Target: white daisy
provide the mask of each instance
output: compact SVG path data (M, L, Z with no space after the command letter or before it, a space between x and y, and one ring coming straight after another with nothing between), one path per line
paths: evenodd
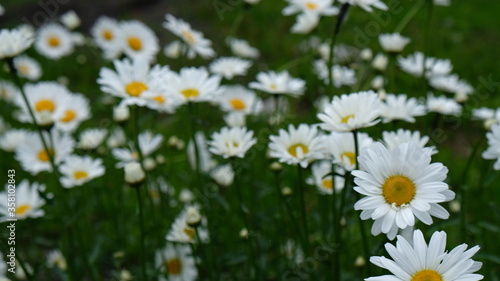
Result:
M206 229L206 219L201 219L201 225L195 229L187 224L187 220L188 208L194 208L189 206L184 208L182 212L178 215L171 227L166 237L166 240L171 242L188 243L196 243L198 238L196 236L197 233L201 242L204 243L208 242L209 238L208 233Z
M257 76L257 82L251 82L248 87L272 94L289 94L293 96L298 96L303 94L305 90L305 81L301 79L291 77L288 71L284 71L277 73L273 71L266 72L268 73L260 72Z
M191 248L187 245L181 245L168 243L165 249L156 252L155 263L157 268L161 268L161 272L166 273L168 277L167 279L160 275L159 281L193 281L197 279L198 274L195 259L192 255Z
M348 132L338 133L340 132L333 132L324 139L325 143L325 150L329 155L328 159L333 157L333 162L348 171L352 171L356 166L357 153L355 150L355 146L354 137L352 133ZM358 143L358 153L361 155L363 148L368 147L373 144L373 140L367 133L357 133Z
M270 137L271 142L269 144L270 156L274 158L278 158L279 162L286 163L290 165L295 165L300 164L301 168L306 168L313 160L321 158L321 153L323 148L321 140L318 136L318 131L317 127L305 124L301 124L296 128L290 124L287 131L280 129L278 136L272 135Z
M19 89L11 82L6 80L0 80L0 99L5 100L11 102L16 102L17 98L21 98L21 93Z
M405 58L400 56L398 58L398 64L401 69L406 72L414 76L419 77L423 76L424 66L424 54L420 52L416 52L412 54ZM425 59L426 77L428 78L442 76L450 74L453 67L450 61L451 60L439 59L431 57L426 57Z
M381 114L383 118L383 122L386 123L390 122L394 120L402 120L407 122L414 123L415 121L415 116L421 116L425 115L425 106L417 102L416 98L409 98L404 94L396 95L388 93L382 105Z
M332 131L350 131L372 126L380 121L378 118L380 114L382 104L376 93L372 91L367 91L365 92L352 93L348 95L335 96L330 104L326 106L324 112L318 114L318 118L324 122L320 124L322 129Z
M383 72L385 71L389 62L389 57L382 53L378 53L374 58L371 65L372 65L373 68L378 71Z
M12 30L4 29L0 30L0 42L3 42L0 45L0 59L8 57L14 57L20 54L30 47L33 43L34 39L34 32L28 28L23 28L22 26Z
M473 94L474 90L471 85L463 80L459 79L458 75L453 75L433 77L429 80L429 84L434 88L446 92L454 94L463 94L468 95Z
M428 112L436 112L445 115L449 115L460 116L462 112L462 107L453 99L448 98L445 96L434 97L432 94L429 94L427 98L426 104Z
M110 149L118 147L123 146L126 144L126 138L124 130L120 127L115 127L110 133L106 141L106 144Z
M71 10L61 15L60 19L63 24L69 29L71 30L75 29L81 25L81 21L79 17L76 13L75 11Z
M339 2L344 4L347 3L354 6L358 6L362 8L366 11L368 12L372 12L373 10L372 6L375 8L382 10L388 10L388 6L383 2L380 0L339 0Z
M33 81L37 80L41 77L42 73L41 67L39 63L35 60L27 56L23 55L19 56L14 59L14 65L16 69L19 76L26 78Z
M48 58L53 59L58 59L62 57L66 56L72 53L74 49L74 41L72 40L72 36L69 30L62 26L58 24L54 23L50 23L41 27L38 31L36 40L35 45L36 50L41 54Z
M246 41L242 39L232 38L228 38L227 41L232 53L237 56L245 58L250 58L254 59L259 57L261 55L260 54L259 50L254 47L250 46L250 44Z
M176 59L180 57L181 55L187 51L187 47L184 45L178 40L174 40L165 46L163 50L163 53L166 57Z
M144 92L143 96L146 100L146 106L151 109L156 110L160 112L168 113L172 114L183 101L179 96L169 94L170 86L166 81L167 77L170 75L174 75L168 66L163 66L155 65L149 72L148 76L151 81L151 88L147 91Z
M226 86L220 86L221 94L218 100L222 110L228 112L237 112L242 113L246 115L259 113L262 109L262 100L258 98L254 91L248 89L243 86L239 85L230 85Z
M138 138L139 148L142 154L143 158L145 158L149 156L158 149L159 149L164 139L161 134L154 135L151 131L146 131L139 134ZM112 151L113 156L119 161L115 166L119 168L123 167L126 163L130 162L139 161L139 154L136 150L134 143L129 143L129 148L114 148Z
M0 148L8 152L14 152L21 142L22 143L28 135L28 131L23 129L10 129L9 131L3 132L0 138Z
M78 127L81 122L90 118L90 107L88 99L81 94L72 94L68 96L61 106L58 106L54 112L53 117L55 122L55 126L59 129L63 131L70 132L74 131Z
M410 40L409 38L402 36L398 33L393 33L391 34L380 34L378 39L381 46L384 51L391 53L398 53L402 52L402 51L407 44L409 44Z
M297 34L307 34L309 33L318 25L320 18L318 15L311 13L302 13L298 15L297 15L295 24L291 27L291 32Z
M249 61L245 60L235 57L221 57L214 61L210 65L210 70L212 73L220 75L225 78L229 80L236 76L241 76L246 75L248 68L253 64Z
M218 166L211 171L210 174L211 178L220 185L225 187L229 186L233 183L234 179L235 173L231 165L229 164L225 164L227 165L222 165Z
M8 187L6 186L4 191L0 193L0 220L12 218L18 219L35 218L44 216L45 212L41 208L45 205L45 201L39 194L39 190L45 189L45 185L39 184L35 182L31 184L25 179L16 185L15 202L15 210L11 210L12 206L8 206L8 202L12 202L8 198Z
M333 83L336 88L339 88L343 86L350 86L354 85L357 81L356 74L355 70L344 66L336 65L332 65L332 71ZM315 60L314 67L319 78L322 79L326 86L329 84L329 77L328 79L329 74L327 64L324 60Z
M60 180L62 185L66 188L71 188L75 186L80 186L88 182L93 179L104 175L105 171L103 164L101 159L93 159L87 155L82 157L74 155L69 155L65 160L59 167L59 171L61 172L62 176Z
M288 6L283 9L282 12L283 15L290 15L298 13L313 14L317 16L321 15L325 16L329 16L338 15L339 9L333 6L333 0L285 0L288 2Z
M482 157L485 159L496 159L496 161L494 165L494 169L496 170L500 170L500 125L498 124L494 124L496 125L491 126L491 131L486 134L488 141L488 146L487 150L482 153Z
M135 161L131 161L126 163L125 163L123 167L124 169L124 174L125 182L133 187L136 187L141 185L144 181L146 177L146 175L144 171L139 163Z
M246 116L244 113L235 111L233 111L228 113L223 117L224 121L228 127L242 127L246 126L246 122L245 118Z
M74 146L74 141L70 136L55 129L52 129L51 135L53 139L50 142L50 137L47 132L43 132L43 136L48 147L48 151L46 151L41 140L37 134L33 132L28 133L24 141L17 147L15 156L25 171L29 172L33 175L35 175L42 171L53 171L50 162L49 154L52 156L56 165L60 164L73 150Z
M332 175L327 175L332 172L332 166L331 162L327 161L320 161L312 165L312 178L308 183L315 185L321 194L332 194L334 189L336 193L337 192L342 190L344 185L345 179L341 176L335 176L333 181ZM335 167L335 172L342 175L346 171L339 167Z
M230 128L226 127L223 127L220 132L216 132L211 135L212 140L208 142L209 146L209 150L212 154L220 155L224 158L236 157L243 158L248 150L258 141L253 137L253 131L249 131L244 127L234 127Z
M393 240L399 230L415 224L415 217L427 225L433 224L431 215L446 220L449 216L448 211L437 203L452 201L455 196L454 192L450 190L445 182L448 169L440 163L430 163L432 150L428 148L420 148L416 143L404 143L390 151L382 143L377 143L366 149L358 158L361 170L356 170L351 173L355 176L355 185L354 190L361 194L366 196L358 201L354 206L355 210L362 210L360 216L362 220L373 219L374 221L371 232L374 236L384 232L389 239Z
M204 37L202 33L191 28L190 24L169 14L165 15L166 21L163 25L164 27L182 39L188 45L189 49L187 53L187 58L194 58L197 54L204 58L209 58L215 56L215 52L211 46L212 42Z
M47 255L47 261L46 263L49 268L56 266L63 271L67 269L67 263L65 258L61 252L60 250L51 250Z
M96 149L104 140L107 134L107 130L105 129L99 129L96 128L92 129L87 129L80 133L79 141L77 145L77 148L85 150L89 150Z
M159 46L158 39L152 30L147 26L143 23L137 20L132 20L126 21L120 23L121 36L123 52L130 58L134 60L142 60L148 62L152 61L158 52L159 50Z
M122 37L122 33L118 22L114 19L103 16L101 16L96 22L90 31L95 44L104 51L104 58L112 60L118 58L122 52L121 42L123 41Z
M207 174L210 170L216 166L216 164L212 158L212 154L208 151L207 142L205 135L200 131L195 134L195 140L197 144L198 150L198 160L200 161L199 165L200 171ZM195 149L194 145L193 140L190 140L187 147L187 153L189 162L192 169L194 170L197 166L196 162Z
M391 151L399 147L401 144L411 142L415 144L421 148L425 148L430 138L427 136L421 136L419 131L415 131L405 130L401 128L394 132L382 131L382 139L384 144L390 152ZM432 154L436 154L438 152L434 145L428 148L432 149Z
M183 102L197 102L208 101L214 98L214 96L219 95L219 85L221 77L217 75L211 76L205 68L201 67L201 68L190 67L188 68L182 68L179 74L175 73L171 73L166 77L165 84L169 86L166 88L167 94Z
M424 236L420 230L413 231L413 239L406 240L403 236L398 236L396 247L389 243L385 244L385 248L393 260L380 256L374 256L370 258L370 262L382 268L389 270L393 275L388 275L366 278L365 281L424 281L473 281L482 280L484 276L473 273L481 269L482 263L472 260L471 257L480 250L478 245L467 250L467 244L462 244L456 247L449 252L445 251L447 235L445 231L438 231L434 232L427 246Z

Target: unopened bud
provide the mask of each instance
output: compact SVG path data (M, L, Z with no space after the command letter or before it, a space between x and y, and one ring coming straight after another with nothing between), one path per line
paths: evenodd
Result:
M293 192L291 188L287 186L287 187L282 188L282 190L281 191L283 196L290 196Z
M283 169L282 165L278 162L273 162L272 164L271 162L270 169L275 172L279 172Z
M119 105L113 108L113 120L117 122L123 122L128 120L130 116L130 111L127 105Z
M189 207L187 210L186 219L187 224L192 227L195 228L201 224L201 216L197 208L193 207Z
M240 238L245 239L247 239L249 235L249 233L247 229L245 228L244 228L240 230L239 234Z
M358 256L355 260L354 265L357 267L361 267L365 266L366 262L364 257L362 256Z
M144 158L143 165L144 165L144 169L148 171L152 170L156 167L156 163L154 159L150 157L149 157L145 159Z
M139 186L144 182L145 178L145 173L141 166L138 162L130 162L126 164L125 164L124 168L125 174L125 181L130 185L134 187L138 187Z

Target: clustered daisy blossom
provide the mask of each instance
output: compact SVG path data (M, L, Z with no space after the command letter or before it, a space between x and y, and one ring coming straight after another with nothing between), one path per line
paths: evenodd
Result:
M155 261L158 268L161 268L161 272L166 273L167 279L161 276L159 280L163 281L167 280L172 281L194 281L198 276L198 272L196 266L195 258L192 254L191 249L188 245L173 244L169 243L165 248L156 252Z
M0 30L0 42L3 42L0 45L0 59L5 58L14 57L22 53L32 45L34 41L34 33L31 28L22 26L11 30L5 29Z
M297 96L302 95L305 90L305 81L301 79L291 77L287 71L283 71L278 73L271 71L267 73L262 72L257 75L257 81L249 83L249 87L255 89L272 94L289 94L293 96Z
M482 153L482 157L485 159L496 159L496 161L494 165L494 169L496 170L500 170L500 125L498 124L494 124L496 125L491 126L491 131L486 134L488 141L488 146L487 150Z
M258 141L253 137L253 131L249 131L243 127L235 127L231 128L223 127L220 132L216 132L212 134L212 139L209 143L209 151L214 154L223 156L225 158L236 157L243 158L248 150Z
M2 215L1 220L16 218L17 219L36 218L44 216L46 214L42 208L45 204L45 200L40 196L39 192L45 189L45 185L39 184L35 182L31 184L26 180L24 178L16 187L16 197L15 195L16 203L15 210L13 213L16 217L12 217L9 208L12 207L8 205L9 200L8 199L8 189L7 185L4 191L0 193L0 215Z

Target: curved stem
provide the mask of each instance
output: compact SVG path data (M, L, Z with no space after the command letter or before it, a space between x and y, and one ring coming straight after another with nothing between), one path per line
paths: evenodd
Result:
M146 269L145 239L145 231L143 217L143 206L141 194L140 190L140 186L134 188L136 191L137 198L139 210L140 235L141 245L141 268L142 280L147 280Z

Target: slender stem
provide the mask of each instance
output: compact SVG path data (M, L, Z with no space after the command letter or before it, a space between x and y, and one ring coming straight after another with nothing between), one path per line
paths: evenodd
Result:
M432 0L423 0L426 1L427 9L427 13L425 25L424 45L423 60L423 68L422 81L424 88L424 93L422 94L426 95L429 89L429 84L427 80L426 55L427 56L428 56L430 45L431 24L432 20L432 14L434 5Z
M149 280L147 279L146 270L146 259L145 248L146 250L145 243L145 231L143 217L143 206L141 194L140 190L140 186L136 186L138 187L133 187L136 191L137 198L139 210L139 220L140 228L141 250L141 268L142 280Z
M417 1L415 4L408 12L400 22L396 28L395 31L397 33L401 33L405 28L408 24L414 17L423 6L424 6L425 0L421 0L423 1Z
M358 132L357 130L353 130L352 132L353 134L355 149L355 167L357 171L359 168L359 162L357 158L358 158L359 154L359 149L358 136Z
M238 14L231 27L229 33L227 37L233 37L236 32L241 24L242 21L244 17L244 13L247 9L246 3L244 2L239 2L241 3L240 8Z
M344 3L341 7L341 9L337 18L337 20L335 28L333 33L332 36L329 48L330 53L327 66L328 68L329 88L333 97L335 89L334 87L333 74L334 53L334 49L337 39L338 35L340 32L341 27L345 17L349 9L350 5L349 3Z
M397 65L397 60L396 53L391 53L393 52L389 53L390 65L391 71L390 69L390 74L389 89L390 93L394 94L398 94L395 91L395 80Z
M310 250L309 241L309 233L307 219L306 210L304 188L302 173L302 169L299 164L298 166L297 164L298 182L298 188L300 205L301 213L302 224L304 236L304 253L305 255L309 255L309 248Z
M338 207L338 202L337 195L334 184L335 180L335 166L333 163L331 170L332 176L332 212L333 222L332 220L334 243L334 253L332 261L332 275L331 280L341 280L340 263L340 253L339 255L340 247L340 217L338 212L341 209L337 209Z
M285 64L281 66L277 69L277 72L280 72L300 65L307 62L312 58L314 57L313 52L311 51L306 54L293 60L292 60Z

